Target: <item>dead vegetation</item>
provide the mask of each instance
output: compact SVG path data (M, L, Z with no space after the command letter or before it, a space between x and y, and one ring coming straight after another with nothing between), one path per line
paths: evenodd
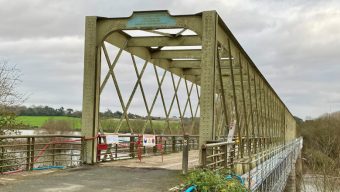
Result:
M301 133L304 138L304 146L303 151L304 167L305 173L316 176L318 177L317 182L313 182L315 187L318 191L337 191L339 190L338 186L340 182L340 133L340 112L337 113L324 115L319 118L313 120L309 120L304 122L299 125L301 129Z

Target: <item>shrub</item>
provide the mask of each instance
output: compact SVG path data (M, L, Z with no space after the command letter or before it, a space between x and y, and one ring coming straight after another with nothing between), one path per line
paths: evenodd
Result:
M230 173L232 172L228 169L223 169L219 171L213 172L215 171L204 169L199 169L190 173L186 179L186 181L185 186L189 186L196 185L197 187L198 192L244 192L248 190L236 179L228 180L225 179L226 175L232 174Z
M39 133L54 134L66 134L72 131L72 124L70 121L64 120L57 120L49 119L44 123L39 131Z
M17 123L15 117L16 119L15 113L3 110L0 109L0 135L16 135L20 132L16 129L23 127L23 125ZM18 164L18 160L14 158L16 158L15 153L7 153L8 147L1 147L0 150L0 166L4 166L6 167L2 167L0 171L2 172L11 171L16 169L16 167L11 166L7 166L9 165ZM7 139L0 139L0 145L4 145L11 144Z

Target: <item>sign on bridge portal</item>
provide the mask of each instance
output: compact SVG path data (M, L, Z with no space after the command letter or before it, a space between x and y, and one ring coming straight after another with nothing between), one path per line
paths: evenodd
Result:
M157 26L158 27L162 26L164 27L175 26L176 24L176 20L172 17L171 17L167 11L162 11L158 12L135 12L129 20L126 27L131 28L138 28L149 27L153 27Z
M143 135L143 146L148 147L154 147L156 144L156 140L155 135Z

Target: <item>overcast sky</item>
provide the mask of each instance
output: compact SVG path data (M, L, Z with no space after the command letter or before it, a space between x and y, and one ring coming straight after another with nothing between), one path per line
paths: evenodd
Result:
M25 105L49 105L55 107L61 106L81 109L82 95L84 27L85 15L95 15L109 17L130 16L133 10L144 10L167 9L172 14L191 14L207 10L217 10L240 43L294 115L304 118L308 116L316 117L326 112L340 110L340 1L321 1L311 0L289 1L268 0L260 1L206 0L202 1L194 0L139 0L103 0L99 1L69 0L34 0L26 1L0 0L0 57L4 57L19 68L23 74L20 88L22 92L30 95Z

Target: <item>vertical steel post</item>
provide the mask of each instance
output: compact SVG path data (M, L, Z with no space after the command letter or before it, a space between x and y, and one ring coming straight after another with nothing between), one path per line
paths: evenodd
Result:
M252 154L256 154L257 150L256 151L257 145L255 144L257 144L255 136L255 128L254 119L253 102L253 96L251 82L252 80L250 74L250 67L248 61L246 64L247 77L248 87L248 93L249 101L250 107L249 105L251 128L251 137L252 143L251 141L252 149Z
M241 53L238 54L240 68L239 69L240 75L241 87L241 91L240 89L242 99L243 109L243 116L245 127L246 144L244 145L246 145L248 158L250 158L250 148L251 148L249 140L249 130L247 114L247 110L245 96L245 91L243 79L243 63L241 57ZM244 147L242 144L242 148Z
M217 42L216 38L218 18L216 11L206 11L208 12L203 12L202 17L203 28L202 41L201 69L201 81L200 114L200 127L199 131L200 139L200 154L202 153L202 145L206 143L206 141L214 139L214 126L215 112L214 108L215 86L215 68L217 57ZM202 164L202 156L200 155L200 163Z
M265 130L264 134L265 138L264 140L265 140L265 146L266 154L268 149L269 149L269 145L268 141L269 141L268 137L269 137L268 133L269 125L268 121L269 117L268 104L268 88L264 86L263 89L264 87L264 101L263 99L264 105L264 114L263 118L265 123L265 127L264 131ZM265 158L267 158L266 156Z
M234 68L233 59L231 44L230 39L228 39L228 46L229 64L231 76L231 82L233 93L233 99L235 111L236 121L236 126L238 144L237 142L238 147L237 154L238 158L239 157L241 153L241 157L243 157L243 141L241 137L241 129L240 118L239 114L237 97L236 90L235 80L234 71L233 66ZM234 155L236 155L235 153Z
M97 135L99 123L98 124L99 118L99 106L100 84L100 48L98 48L97 39L97 17L89 16L91 17L86 17L85 41L84 60L84 69L83 92L83 99L82 122L82 136L85 136L87 138L94 138L85 141L85 146L84 163L91 164L96 162L97 145L95 137Z

